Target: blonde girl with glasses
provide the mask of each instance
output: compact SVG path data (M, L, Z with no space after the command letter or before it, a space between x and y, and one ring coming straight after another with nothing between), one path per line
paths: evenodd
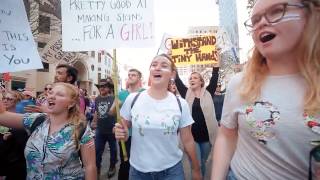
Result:
M282 179L299 180L308 178L309 158L310 151L314 148L314 140L319 140L320 136L320 32L319 24L320 20L320 0L257 0L254 6L251 18L245 24L251 32L254 43L253 53L243 73L238 74L230 81L225 98L220 128L214 149L214 162L211 179ZM315 177L314 170L310 178Z

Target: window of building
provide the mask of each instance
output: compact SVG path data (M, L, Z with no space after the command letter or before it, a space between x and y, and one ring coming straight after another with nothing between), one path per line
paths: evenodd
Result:
M98 71L101 71L101 67L98 67Z
M39 42L38 43L38 48L44 48L45 47L47 43Z
M80 51L79 53L85 54L88 55L88 51Z
M94 71L94 65L91 65L91 70Z
M45 16L41 15L39 17L39 29L38 27L39 33L51 34L50 33L50 26L51 22L49 21L51 21L50 17Z
M25 88L26 84L26 82L22 81L18 81L15 80L11 81L11 88L12 90L16 90L20 89L20 90Z
M49 72L49 63L43 62L42 61L43 67L43 69L39 69L36 71L41 72Z
M91 57L94 58L95 56L95 51L91 51Z
M101 78L101 73L98 73L98 82L100 82Z
M98 63L101 63L101 53L98 53Z

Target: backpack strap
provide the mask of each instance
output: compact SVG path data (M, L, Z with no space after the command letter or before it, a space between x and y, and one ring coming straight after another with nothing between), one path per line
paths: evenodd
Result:
M131 109L132 109L137 99L140 95L142 91L141 91L137 93L134 98L131 104Z
M182 114L182 107L181 102L178 96L176 96L177 101L179 106L180 111Z
M84 122L79 125L80 126L79 131L79 136L78 139L79 137L79 142L80 142L82 137L84 134L86 130L87 124L87 122Z
M36 118L31 126L30 131L30 135L35 131L37 127L41 125L46 119L46 115L42 114L43 115L40 115L37 117Z
M37 127L41 125L46 119L46 115L42 115L44 114L40 115L37 117L36 118L31 126L30 131L30 135L35 131ZM86 127L87 123L85 122L83 123L82 123L78 126L80 126L79 131L79 141L80 141L86 130Z

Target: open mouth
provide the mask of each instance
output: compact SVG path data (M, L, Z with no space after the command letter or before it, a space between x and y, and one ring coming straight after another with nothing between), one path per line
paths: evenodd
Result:
M152 77L157 78L161 78L163 76L159 75L155 75Z
M55 105L55 103L51 101L49 101L48 104L49 107L51 107Z
M263 43L268 42L275 38L277 36L275 34L271 33L263 33L260 37L260 41Z

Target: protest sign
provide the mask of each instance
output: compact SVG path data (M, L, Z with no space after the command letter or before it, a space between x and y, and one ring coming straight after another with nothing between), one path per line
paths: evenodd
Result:
M171 50L171 40L173 37L173 36L166 33L164 33L162 38L160 46L159 45L159 50L163 51L161 52L164 53L168 54Z
M5 72L13 72L32 69L38 69L43 68L31 31L27 18L25 9L24 4L22 0L1 0L0 3L0 61L0 73Z
M177 66L201 64L213 64L218 63L218 53L216 49L216 36L214 35L206 35L208 36L203 36L187 38L174 38L171 40L172 52L172 59L175 63Z
M61 37L57 36L53 38L52 39L48 44L47 44L43 50L41 55L42 61L43 61L50 64L58 62L61 62L69 64L76 60L77 58L77 53L75 52L66 52L62 51L62 41Z
M61 1L62 9L62 28L63 50L66 51L88 51L124 47L148 47L154 44L153 4L153 0L81 0L66 0Z

